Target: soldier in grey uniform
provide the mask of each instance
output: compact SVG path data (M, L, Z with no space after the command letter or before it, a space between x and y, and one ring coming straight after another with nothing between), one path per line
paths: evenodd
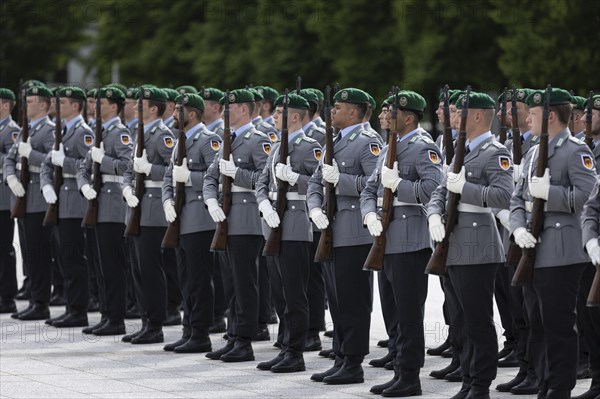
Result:
M308 90L311 90L317 97L318 101L317 105L318 105L313 117L313 122L319 127L325 129L325 121L321 118L320 113L323 109L324 103L324 95L322 91L318 89L314 88L308 88Z
M160 116L163 118L163 122L170 131L174 134L177 133L173 131L175 122L173 114L176 106L175 100L180 93L176 90L169 88L164 88L162 89L167 95L166 107L164 113Z
M31 282L31 296L30 305L25 311L16 313L15 317L21 320L38 320L50 318L49 308L51 281L51 241L52 227L42 225L47 206L40 187L40 172L43 159L51 149L54 141L53 136L55 125L50 120L47 115L49 109L51 93L49 89L44 86L39 87L34 86L27 89L27 114L30 119L29 138L25 143L19 135L12 147L4 158L3 171L4 178L13 194L18 197L26 196L26 213L22 221L25 241L36 245L27 245L22 254L27 266L28 277ZM26 187L20 183L21 157L28 158L30 180ZM16 199L11 196L11 208Z
M147 321L143 330L130 340L131 344L150 344L164 341L162 329L167 313L167 288L165 268L176 268L176 262L170 255L172 251L161 251L161 243L165 233L167 224L162 206L161 195L162 183L165 171L170 159L175 142L174 136L161 119L166 107L167 95L161 88L147 87L140 92L138 101L142 101L144 130L144 147L142 155L138 158L134 149L134 155L124 175L123 196L130 208L141 207L140 231L139 236L134 238L139 260L140 285L143 305L143 318ZM133 191L134 172L144 176L144 194L140 200Z
M255 89L263 96L263 100L261 104L260 115L263 121L274 127L274 121L273 114L275 110L275 102L279 96L279 93L273 88L269 86L257 86Z
M512 170L509 152L504 146L496 142L490 130L494 115L495 101L487 94L471 92L466 127L468 143L463 167L458 174L451 173L452 164L444 181L434 192L428 205L428 219L431 238L438 243L445 237L445 229L442 217L446 211L446 199L448 191L461 195L457 225L449 239L450 250L446 264L447 269L461 312L454 312L452 323L456 328L456 340L459 347L463 381L463 386L453 399L476 398L489 398L489 386L496 376L498 344L493 319L493 298L496 270L505 260L501 239L491 208L505 208L509 203L512 190ZM462 111L464 94L457 101L457 108Z
M272 284L272 290L281 290L284 310L283 316L284 332L280 354L270 361L258 364L258 368L279 373L305 371L303 354L309 327L309 305L307 294L310 267L312 262L309 257L310 242L312 238L312 224L309 219L306 204L306 192L309 179L317 167L321 156L321 147L316 140L306 137L301 129L309 107L308 102L298 94L290 94L286 97L281 95L275 102L276 110L274 115L275 127L280 131L283 123L283 102L288 100L287 126L290 132L288 136L288 159L286 163L280 163L280 147L276 146L270 155L256 185L256 196L263 219L263 231L266 240L269 236L272 228L282 228L280 256L273 256L277 269L269 272L271 282L275 281L271 273L278 275L278 285ZM278 186L280 181L289 184L286 199L286 208L282 221L270 200L277 202Z
M132 141L128 129L121 122L119 117L125 97L119 88L100 88L102 131L102 144L99 149L94 146L80 165L80 172L77 176L77 184L84 197L89 200L98 197L98 222L95 228L101 268L101 297L105 298L105 302L101 307L102 320L97 324L84 329L83 333L98 335L120 335L125 333L124 319L126 312L126 263L123 237L124 233L125 204L122 199L122 190L123 176L128 166L132 151ZM102 184L99 194L92 187L92 166L94 162L99 164L102 175Z
M325 146L325 128L319 127L315 122L313 118L318 115L318 109L319 105L318 98L316 94L313 90L309 89L302 89L300 95L306 99L309 105L309 111L307 116L303 122L303 130L305 135L318 141L321 146Z
M398 95L398 111L397 124L398 140L394 166L390 169L385 164L389 147L385 147L379 157L377 166L361 194L361 212L364 222L372 236L377 237L382 234L382 225L376 213L381 206L377 198L383 198L384 188L389 188L394 193L393 216L388 226L383 274L390 284L396 308L397 333L395 341L394 378L387 383L374 386L370 392L387 396L409 396L422 394L418 371L424 365L425 341L423 325L425 301L427 296L428 277L424 272L431 253L430 238L428 233L425 207L432 193L442 180L441 156L436 145L420 132L419 122L426 106L425 99L417 93L410 91L400 91Z
M361 270L372 243L372 238L364 225L360 214L359 197L369 176L373 173L381 146L380 136L365 131L362 122L368 107L368 96L363 90L352 88L340 90L334 97L335 106L332 112L332 124L341 130L334 142L334 165L323 164L313 175L310 180L307 200L311 218L318 228L322 230L328 226L328 217L322 212L324 181L335 185L336 195L336 210L333 223L334 251L334 261L325 266L328 299L337 304L337 316L332 316L334 323L334 340L333 345L336 356L335 366L324 372L311 375L312 380L333 384L363 383L364 378L361 364L365 355L369 354L369 340L370 318L372 307L372 273Z
M247 89L254 95L255 108L252 115L252 122L256 130L260 131L268 136L272 142L277 142L279 139L279 134L277 130L274 126L264 121L260 115L261 108L264 98L263 94L262 94L257 90L253 88Z
M86 92L86 103L88 118L86 122L90 128L95 129L95 124L96 119L95 112L96 94L97 88L92 88Z
M224 94L221 90L214 88L205 88L202 95L205 103L205 110L203 114L203 122L208 130L212 131L217 134L223 139L223 121L222 117L223 111L223 106L220 101Z
M60 244L59 253L64 281L65 297L67 304L65 313L49 322L55 327L84 327L88 325L87 310L89 299L89 284L88 268L85 257L85 239L82 220L88 205L87 201L79 192L77 184L77 175L81 173L79 167L81 163L85 158L94 142L94 134L85 122L80 114L83 103L86 99L85 91L77 87L65 87L60 89L60 113L63 123L62 141L58 150L52 150L45 158L41 169L40 182L46 202L53 205L58 199L58 231ZM53 177L55 165L61 167L63 181L58 193L54 192Z
M230 159L223 159L220 152L208 169L205 176L203 190L208 211L215 222L222 222L226 217L219 203L219 186L222 175L231 177L233 181L232 187L231 208L227 216L228 228L227 253L231 270L234 292L229 308L228 321L228 333L229 339L225 347L206 355L209 359L236 362L255 360L251 342L258 329L258 270L256 262L263 243L262 231L258 209L254 192L256 182L265 165L271 146L268 137L255 129L251 121L254 105L254 97L248 90L240 89L230 92L228 99L230 103L230 121L233 131L232 135L231 154Z
M177 153L177 146L173 152L173 156L165 174L162 190L162 198L165 215L168 222L173 222L176 218L180 218L180 231L179 246L176 251L177 255L178 272L184 300L183 334L181 339L164 347L165 350L180 353L189 353L208 352L212 350L209 332L213 319L213 309L214 299L212 283L213 275L213 255L210 251L210 245L214 234L215 224L204 205L202 188L206 171L221 147L223 141L216 133L209 131L201 121L204 108L204 102L201 96L192 93L184 94L183 101L185 105L185 119L180 122L178 108L174 114L177 128L185 130L186 141L176 145L185 145L186 156L181 166L174 165L174 160ZM174 208L175 187L176 183L185 183L185 202L179 216ZM179 104L182 99L178 97L175 101Z
M20 128L17 123L12 120L11 114L16 102L15 94L10 90L5 88L0 88L0 313L13 313L17 311L15 300L17 293L16 263L13 246L14 222L10 215L10 203L11 191L4 183L1 166L19 134Z
M587 102L587 98L585 97L573 95L572 98L573 111L572 116L573 124L572 133L576 138L580 139L584 138L585 134L585 119L584 115L585 111L585 106Z

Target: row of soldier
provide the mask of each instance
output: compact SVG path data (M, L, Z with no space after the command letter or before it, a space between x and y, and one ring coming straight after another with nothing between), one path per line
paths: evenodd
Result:
M66 135L77 132L57 150L52 150L52 123L46 119L51 93L44 86L33 85L26 89L32 136L24 143L18 136L18 127L13 123L2 175L15 198L29 192L26 216L21 220L25 242L39 242L39 247L25 249L24 258L33 287L31 307L15 316L24 320L48 318L49 271L43 267L49 255L51 230L41 226L46 204L59 200L59 234L67 304L65 315L51 322L56 327L87 324L87 280L84 235L80 227L85 201L99 199L98 225L85 233L95 235L100 260L98 271L102 322L85 330L96 335L123 334L126 309L126 253L139 259L130 262L136 298L142 310L144 329L122 339L136 343L162 342L162 326L168 313L168 270L176 263L184 306L182 339L164 348L178 352L209 352L206 357L230 362L254 360L251 342L259 333L261 277L267 276L281 324L277 343L282 350L272 361L259 363L258 369L280 372L304 371L303 350L319 345L318 331L323 329L323 306L325 289L334 326L333 348L323 354L334 358L334 367L310 378L330 384L363 383L362 360L368 354L372 274L362 270L374 238L384 231L379 215L384 189L392 190L394 211L386 230L385 267L378 275L383 314L389 336L389 355L370 364L393 368L394 376L388 383L372 387L371 392L389 396L421 395L419 372L424 362L423 314L428 278L424 272L432 252L432 242L442 241L445 235L444 217L448 192L460 195L458 222L449 238L451 251L441 283L446 297L445 312L451 333L448 342L454 357L449 367L431 374L438 379L455 375L464 384L455 398L486 398L496 373L498 347L493 321L493 296L510 298L504 329L514 342L513 352L520 368L514 380L496 389L551 398L569 397L577 372L577 334L574 311L579 302L594 380L586 398L596 398L599 387L598 314L576 298L589 292L594 269L589 260L600 263L596 198L595 155L568 130L574 98L563 90L553 89L549 98L549 169L542 179L535 179L536 144L541 133L544 92L521 89L512 93L522 135L523 163L512 166L510 141L501 145L490 132L496 101L483 93L456 93L448 98L452 112L448 121L438 109L439 121L452 127L456 138L462 114L468 143L460 173L443 164L444 154L420 125L426 103L417 92L402 91L382 103L381 128L390 128L392 109L397 137L395 165L384 165L387 148L367 123L375 107L373 98L362 90L350 88L337 91L330 123L339 131L333 144L334 161L326 164L322 155L326 134L321 125L322 92L306 89L265 102L262 93L241 89L228 94L207 88L200 96L183 87L180 99L152 86L123 92L116 85L99 89L103 146L91 148L95 136L79 115L86 95L80 88L62 88L59 94ZM512 238L522 248L538 247L535 280L524 288L507 287L516 265L506 262L506 250ZM215 305L213 287L222 282L229 298L227 345L213 352L209 336ZM141 156L133 156L133 134L117 119L122 107L134 105L137 97L141 100L146 147ZM179 167L174 161L175 137L161 119L169 103L178 127L185 131L186 160ZM333 224L334 262L312 263L320 233ZM534 198L546 200L546 226L539 241L527 230ZM140 235L123 246L125 211L140 206L142 215ZM180 243L174 254L159 248L168 222L172 222L180 218ZM228 220L228 250L215 256L209 252L216 224ZM280 223L282 230L281 254L260 259L264 240ZM278 161L278 136L286 109L289 153L286 164ZM229 103L231 157L223 159L223 103ZM232 178L231 209L225 214L220 191L224 176ZM328 183L335 187L335 215L324 214L324 188ZM593 114L592 133L600 139L600 97L596 96L587 111ZM28 157L31 180L26 188L18 184L19 157ZM289 183L285 214L275 211L277 185ZM52 166L62 166L64 182L58 196L51 187ZM179 215L174 207L175 183L185 184L185 202ZM91 187L92 164L99 164L103 183L99 193ZM138 199L132 183L134 174L144 174L145 195ZM274 128L254 116L263 110L272 115ZM3 90L6 107L8 117L15 98ZM179 100L184 108L182 123L174 103ZM583 235L579 219L586 201ZM6 205L2 214L9 221Z

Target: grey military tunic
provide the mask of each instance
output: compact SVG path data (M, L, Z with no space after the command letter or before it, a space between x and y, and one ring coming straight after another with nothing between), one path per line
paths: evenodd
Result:
M144 175L144 182L145 186L143 198L139 198L141 209L140 227L167 227L167 222L164 213L162 202L162 190L163 180L166 169L170 162L172 152L175 145L175 139L172 133L162 121L158 118L157 122L150 122L144 134L144 147L148 160L152 165L150 175ZM133 169L133 157L129 159L129 164L124 174L124 183L123 187L128 186L134 188L135 176L136 174Z
M581 217L582 237L582 246L585 251L585 244L592 239L597 239L600 235L600 180L597 179L593 189L589 198L584 205Z
M5 211L10 209L10 200L12 193L8 186L6 184L2 184L4 181L4 175L2 171L2 168L4 161L10 150L16 141L20 131L20 127L15 123L9 115L3 120L0 123L0 211Z
M285 213L281 224L283 241L306 241L311 242L313 237L312 230L312 223L309 218L306 202L306 196L309 179L318 166L322 151L318 141L307 137L301 132L289 143L288 154L293 171L299 174L298 180L294 186L289 186ZM267 199L274 199L277 193L277 186L275 174L275 165L280 162L279 144L276 144L268 159L256 185L256 195L258 204ZM262 225L264 238L267 239L271 230L263 219Z
M231 145L231 151L235 164L238 168L232 186L232 203L228 217L228 235L262 235L261 223L255 195L255 185L265 165L272 144L267 136L254 128L250 128L239 135ZM221 176L219 169L219 160L222 156L222 148L206 172L203 189L205 200L209 198L219 199Z
M418 251L430 247L430 238L428 230L425 206L429 201L431 195L443 179L442 158L437 147L434 142L418 133L416 133L397 143L396 153L399 175L402 179L394 195L394 201L393 216L387 231L386 239L386 254L404 253ZM377 167L369 179L360 197L361 205L361 213L363 220L368 213L377 211L382 208L377 199L383 198L384 188L381 182L381 170L387 158L388 146L385 146L379 156Z
M312 122L314 123L319 127L323 129L327 128L326 127L326 124L320 116L317 116Z
M505 256L500 235L491 208L507 208L509 204L513 186L512 167L509 153L505 146L498 142L491 136L484 140L465 156L466 181L461 196L459 210L458 221L449 240L450 249L446 265L473 265L505 262ZM427 208L428 217L432 214L444 215L446 211L447 190L445 178L442 183L433 193Z
M203 184L207 169L212 163L222 145L222 140L217 134L210 131L203 125L185 141L187 164L190 174L189 180L186 184L184 205L178 218L180 219L180 234L187 234L215 230L215 224L205 206L203 196ZM178 142L175 148L169 165L165 173L162 189L162 202L175 198L175 183L172 176L174 158L177 153Z
M223 119L219 119L212 122L208 125L206 125L206 128L210 131L216 133L222 140L224 136L224 124Z
M32 148L28 161L30 176L30 182L25 186L26 194L26 213L32 213L45 212L47 208L47 204L44 199L41 191L40 178L41 165L46 155L52 148L54 141L54 133L55 125L48 117L44 117L29 129L29 142ZM21 157L18 153L18 144L22 142L20 133L16 140L6 156L4 160L4 179L11 175L16 175L20 179ZM16 197L11 196L11 206L14 204Z
M590 261L583 249L582 235L579 217L587 200L596 182L596 175L592 153L586 145L573 137L567 127L548 143L548 163L551 185L544 213L544 228L537 246L535 268L553 267L588 262ZM529 192L528 177L537 174L538 145L529 151L524 161L523 175L516 187L510 206L511 214L510 218L511 236L518 227L527 227L531 219L531 209L533 198Z
M325 146L326 138L326 132L324 128L319 127L312 121L303 127L304 133L307 137L314 139L322 146Z
M265 134L269 138L271 142L276 142L280 140L279 133L274 126L266 122L259 116L252 120L255 127L255 129Z
M118 118L114 118L102 131L102 141L105 154L100 165L100 169L103 183L98 194L98 223L123 223L125 216L125 210L126 204L123 199L122 194L122 188L123 176L130 163L133 145L129 130L122 124ZM84 184L88 184L92 185L92 167L91 150L79 167L80 172L77 176L77 183L79 191Z
M334 247L342 247L358 245L367 245L372 243L373 239L363 224L360 212L360 194L364 188L368 179L376 168L377 158L381 148L381 137L365 131L361 123L354 127L346 136L334 142L335 157L339 170L340 176L336 189L336 211L332 226L334 234ZM307 199L309 211L315 208L322 208L324 200L324 181L322 177L322 164L310 178Z
M81 173L80 169L80 165L85 158L94 142L94 135L90 127L84 123L83 118L79 117L78 121L63 133L62 141L65 155L64 163L62 168L63 176L63 180L58 197L59 199L59 219L83 218L88 206L88 202L79 191L77 183L77 175ZM41 175L41 188L48 184L53 185L53 180L54 166L51 161L51 152L45 158L42 166Z

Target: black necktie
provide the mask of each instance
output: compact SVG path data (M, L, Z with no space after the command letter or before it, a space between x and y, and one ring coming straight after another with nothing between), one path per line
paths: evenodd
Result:
M468 143L465 148L465 157L470 151L470 146Z
M63 134L63 137L66 135L67 131L66 125L63 129L62 136Z
M334 145L340 141L341 141L342 137L341 131L339 134L338 132L338 134L333 142Z
M237 136L235 132L232 132L231 137L231 142L232 144Z

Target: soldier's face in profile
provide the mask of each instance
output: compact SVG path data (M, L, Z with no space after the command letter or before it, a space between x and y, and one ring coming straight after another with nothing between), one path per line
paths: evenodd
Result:
M229 112L230 124L233 126L237 126L241 119L243 114L243 109L244 105L242 104L230 104L229 108Z
M136 108L137 101L132 99L126 99L124 105L124 115L125 119L132 119L136 117L137 115L137 106Z
M351 104L345 103L336 102L334 107L332 108L331 113L332 123L334 127L342 129L349 126L352 119L353 112L355 109Z
M93 98L88 98L87 101L87 107L88 117L95 117L95 110L96 100Z
M592 135L596 136L600 134L600 110L593 109L592 112ZM583 114L582 119L585 120L587 115L587 110L585 110Z
M541 136L542 112L542 107L534 107L529 109L529 114L526 120L528 127L532 132L535 136Z
M381 111L378 117L379 119L380 125L382 129L389 129L390 127L391 111L390 113L389 107L382 107Z
M77 112L74 109L74 104L71 103L68 98L60 98L60 108L61 118L71 119Z
M439 102L438 107L436 110L436 115L440 123L445 124L446 122L444 119L443 106L444 108L444 102Z
M283 108L282 106L277 106L273 115L275 127L277 130L281 130L282 128Z
M507 104L507 105L505 122L507 127L512 127L511 107L510 103ZM502 121L502 111L501 106L496 114L497 117L500 122Z

